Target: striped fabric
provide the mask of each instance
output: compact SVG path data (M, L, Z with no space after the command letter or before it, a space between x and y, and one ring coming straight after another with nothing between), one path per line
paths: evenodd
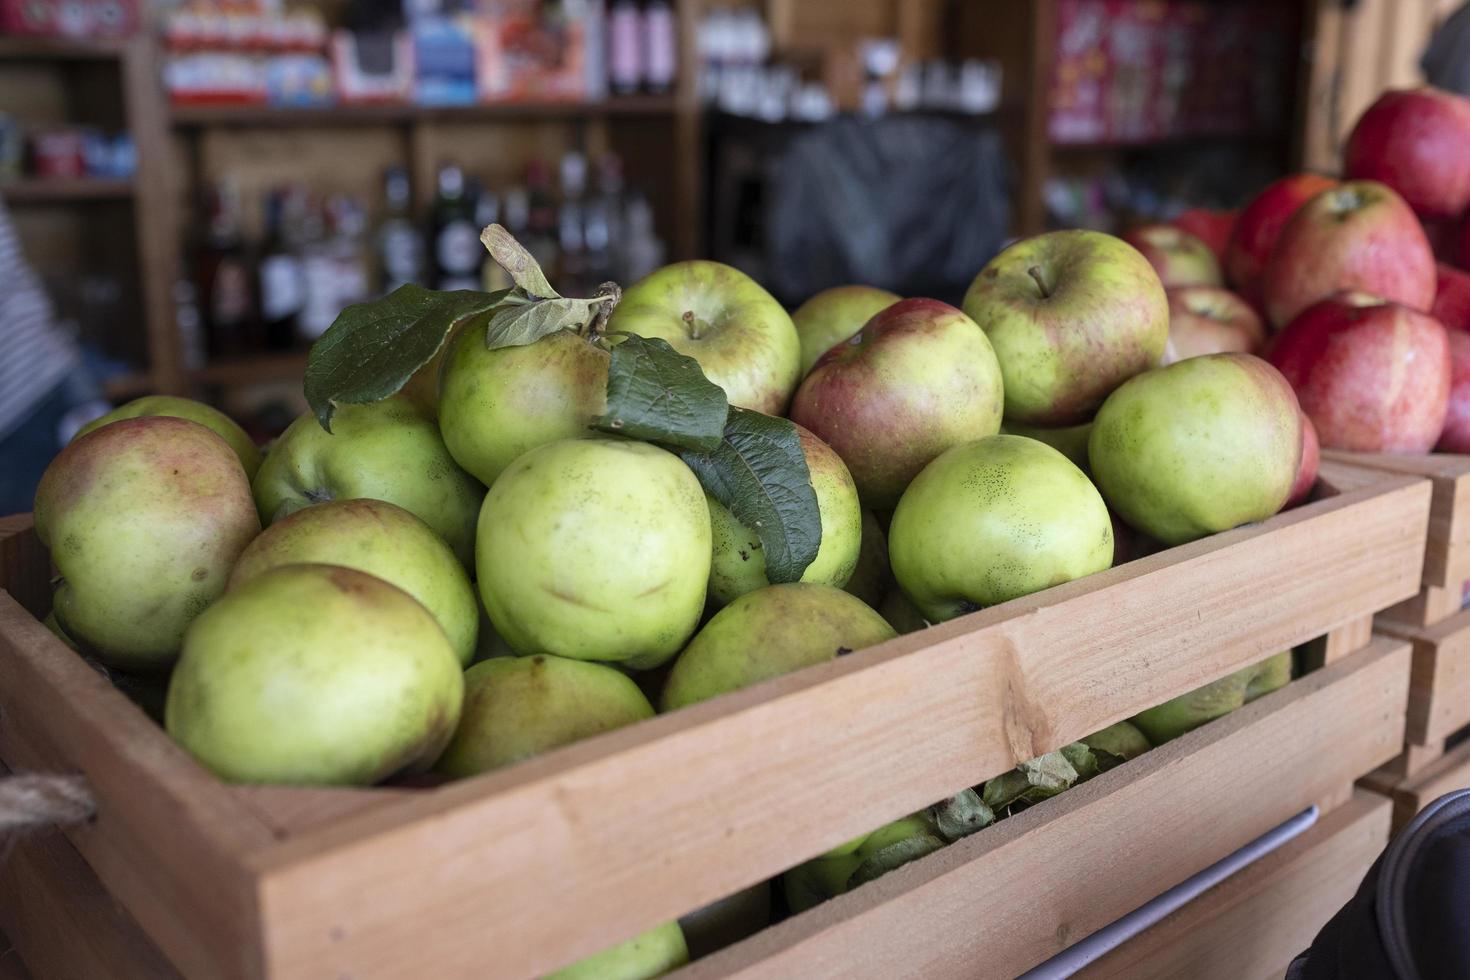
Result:
M0 200L0 437L5 436L26 417L34 406L77 366L79 358L75 345L55 328L52 306L35 272L26 262L4 203Z

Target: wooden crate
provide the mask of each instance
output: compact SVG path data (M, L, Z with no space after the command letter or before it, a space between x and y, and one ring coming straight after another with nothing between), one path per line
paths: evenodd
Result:
M1259 525L1237 529L494 772L431 790L318 790L226 786L201 769L134 706L37 622L47 603L48 560L23 517L0 521L0 760L12 769L83 772L100 804L93 823L23 843L0 872L0 922L32 966L69 963L45 975L163 976L136 963L146 954L189 977L520 977L540 974L784 870L840 842L1157 703L1316 636L1360 637L1365 620L1418 588L1430 501L1424 480L1325 465L1323 498ZM1386 760L1401 743L1408 686L1408 645L1382 638L1345 657L1340 641L1327 644L1326 666L1262 700L1057 798L688 968L692 975L785 974L783 963L821 961L845 977L913 972L921 961L893 959L892 946L916 943L969 976L979 956L997 976L1024 969L1195 872L1312 802L1340 801L1353 778ZM79 928L61 935L23 926L46 903L75 910ZM106 892L107 900L77 901L78 889ZM73 941L84 920L96 939Z

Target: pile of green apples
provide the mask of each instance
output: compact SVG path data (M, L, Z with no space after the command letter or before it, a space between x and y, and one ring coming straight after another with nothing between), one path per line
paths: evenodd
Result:
M89 425L49 466L36 496L35 526L58 571L51 627L157 709L170 736L222 779L248 783L367 785L426 770L463 778L880 643L897 635L1086 576L1148 551L1268 518L1310 489L1314 475L1293 390L1264 360L1228 352L1163 365L1170 309L1154 267L1128 243L1101 233L1063 230L1016 243L978 273L961 308L856 285L823 292L791 314L741 271L710 261L681 262L588 301L560 298L516 250L496 254L519 284L509 295L414 291L348 310L314 350L305 388L313 406L262 454L230 418L196 401L142 398ZM653 976L700 944L673 925L605 954L640 966L601 967L599 975ZM717 447L696 453L674 444L688 419L710 411L714 391Z

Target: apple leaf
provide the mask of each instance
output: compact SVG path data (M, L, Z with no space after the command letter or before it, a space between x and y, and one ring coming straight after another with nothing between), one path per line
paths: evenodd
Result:
M491 349L528 345L562 329L581 331L594 317L603 300L574 299L561 297L528 301L513 291L490 317L486 337L486 346Z
M713 451L722 445L729 408L724 391L705 377L697 361L674 350L664 339L626 335L612 348L607 389L607 411L592 423L599 430L663 444L675 449Z
M681 454L707 491L759 537L765 559L767 577L772 584L796 582L817 555L822 535L820 515L810 473L794 423L745 409L731 407L719 447L709 451L686 451Z
M941 836L949 842L953 842L978 831L995 822L995 816L993 812L973 789L966 789L928 809Z
M495 261L509 274L516 285L530 299L556 299L560 296L550 285L543 271L532 255L500 224L492 224L483 229L480 240Z
M850 890L875 879L906 864L943 848L946 842L934 834L923 832L902 839L880 849L865 860L854 870L847 880L846 887Z
M321 426L330 433L332 416L338 404L362 404L383 400L398 392L414 373L434 358L456 326L469 319L485 316L502 303L508 291L486 293L469 290L437 292L410 283L379 299L346 307L310 350L303 391Z

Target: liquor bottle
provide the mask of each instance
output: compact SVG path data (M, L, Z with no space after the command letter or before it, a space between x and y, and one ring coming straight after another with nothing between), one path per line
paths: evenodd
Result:
M636 0L612 0L608 13L608 67L610 88L616 94L630 94L636 92L642 83L644 75L644 61L642 49L642 18Z
M239 191L234 181L226 180L216 185L209 199L207 225L198 255L199 271L198 276L206 323L206 345L210 355L216 357L240 354L253 348L252 326L253 308L249 257L241 232Z
M299 251L304 288L304 299L297 326L299 339L307 344L312 343L328 329L339 311L336 301L335 271L327 240L324 204L313 196L304 202L302 210Z
M544 161L534 158L527 166L525 182L527 193L527 214L524 235L521 239L522 244L548 275L554 274L558 267L558 228L556 204L552 194L549 171Z
M386 172L384 180L385 206L384 216L377 229L376 240L379 290L384 293L390 292L405 284L423 282L424 241L411 219L411 189L408 172L402 167L393 167Z
M297 335L297 321L305 300L305 288L301 260L291 236L296 232L289 226L299 213L299 191L289 188L277 188L268 194L265 204L265 233L258 270L260 306L265 346L272 349L286 349L294 345Z
M478 289L480 284L480 263L483 250L479 240L479 230L473 221L473 204L466 192L464 174L458 166L446 163L439 171L437 182L437 195L432 208L430 232L435 288L442 290Z
M580 296L589 295L595 284L589 289L587 282L585 230L587 159L579 151L569 151L561 158L560 177L562 200L557 220L557 238L559 250L559 288L570 295Z
M626 283L633 281L627 277L626 248L627 241L622 161L616 154L610 152L600 155L597 168L597 191L589 203L586 235L589 267L589 274L596 284L611 280Z
M347 306L365 301L370 295L370 262L365 238L366 226L365 208L359 200L347 195L337 195L328 201L328 214L330 233L327 250L332 259L335 291L335 303L338 313Z
M628 201L626 215L627 238L626 245L627 264L626 275L629 282L637 281L655 270L664 263L665 246L654 230L652 207L643 195L636 193Z
M667 93L673 89L677 70L677 33L674 10L668 0L647 0L642 15L641 28L643 61L642 72L645 90L656 93Z

